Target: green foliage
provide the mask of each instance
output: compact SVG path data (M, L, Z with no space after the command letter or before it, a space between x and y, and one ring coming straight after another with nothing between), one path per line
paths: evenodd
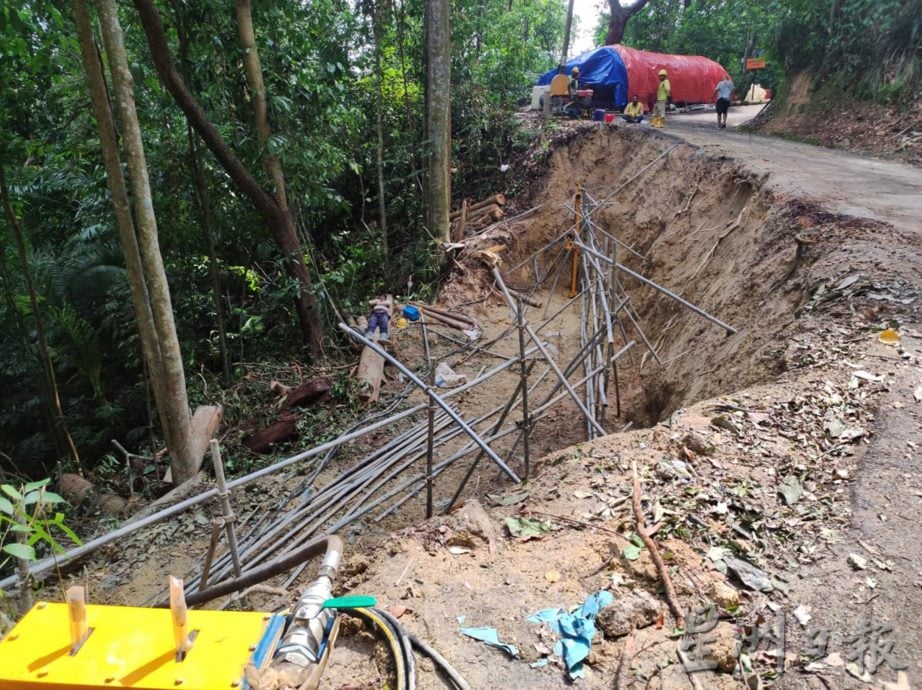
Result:
M65 513L55 511L54 507L66 502L61 496L47 490L49 478L16 487L10 484L0 484L0 550L0 572L5 571L14 559L33 561L37 559L36 547L41 545L63 554L64 550L54 532L60 532L76 545L81 543L78 537L65 523Z
M267 147L284 163L288 197L315 281L316 296L329 324L342 312L362 313L369 295L383 290L428 295L445 268L422 221L426 142L424 119L423 1L281 1L255 4L253 17L274 134ZM51 0L0 3L0 160L8 174L15 211L22 224L64 410L72 435L88 465L105 460L113 437L148 455L158 441L125 269L71 20L62 5ZM215 379L222 366L217 316L221 309L232 368L244 375L253 362L299 359L297 324L291 299L297 289L259 215L188 128L180 110L159 83L135 10L126 2L121 10L159 227L159 242L170 286L193 402L213 402L236 383ZM918 89L921 0L690 0L653 0L629 22L625 42L639 48L706 55L723 63L744 87L741 60L748 51L763 50L771 69L758 76L765 86L779 85L790 70L811 69L823 80L881 100L904 101ZM533 144L535 133L522 129L513 112L527 99L535 77L557 63L563 36L566 0L460 0L452 4L452 180L454 200L517 190L500 167ZM6 221L0 218L0 325L9 336L0 341L0 462L31 477L48 475L63 456L50 431L47 384L37 352L36 324ZM217 0L158 3L178 67L210 120L264 188L271 189L257 141L234 13ZM377 181L377 118L382 120L384 188ZM323 422L313 418L303 431L306 439L324 437ZM196 186L191 152L195 144L205 189ZM388 237L383 237L377 209L383 195ZM214 246L214 257L202 229L206 210ZM214 264L220 284L216 303L209 269Z
M788 71L810 70L820 83L825 80L837 81L840 88L860 98L876 99L885 102L900 102L914 99L922 77L922 0L791 0L780 5L773 46L784 59Z

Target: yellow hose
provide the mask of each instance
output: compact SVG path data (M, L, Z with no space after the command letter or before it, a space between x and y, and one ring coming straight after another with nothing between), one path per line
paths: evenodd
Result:
M384 635L389 645L395 662L397 682L397 690L406 690L407 686L406 681L406 668L403 656L403 650L400 642L391 629L385 620L372 610L367 608L354 608L346 610L349 613L354 613L372 622Z

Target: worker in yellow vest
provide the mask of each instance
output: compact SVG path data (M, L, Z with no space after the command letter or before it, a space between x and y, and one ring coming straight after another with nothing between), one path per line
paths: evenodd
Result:
M668 79L668 74L665 69L661 69L658 73L659 83L657 91L657 99L653 111L651 124L655 127L662 128L665 124L665 116L667 103L671 98L671 85Z

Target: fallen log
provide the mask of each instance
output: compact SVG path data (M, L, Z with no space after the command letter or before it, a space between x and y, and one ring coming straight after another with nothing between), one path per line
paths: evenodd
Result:
M463 321L468 323L473 326L477 326L477 322L472 317L460 312L454 312L419 302L411 301L410 304L430 314L438 314L457 321Z
M58 482L58 491L68 502L75 506L84 502L88 497L94 493L95 489L94 485L89 481L78 475L70 473L66 473L62 474Z
M433 323L446 325L461 331L465 331L475 329L477 325L442 313L434 312L424 308L425 318L429 319Z
M268 453L273 445L291 438L297 434L296 424L301 416L293 414L284 417L246 438L242 442L244 446L257 453Z
M281 409L286 410L296 406L305 406L317 402L324 403L332 400L332 384L329 379L317 377L306 381L299 385L284 391Z
M378 399L382 382L385 362L383 357L370 348L363 347L356 376L360 386L358 393L359 399L366 403L375 403Z
M504 206L506 203L506 197L501 193L497 193L475 204L469 204L466 211L470 214L473 212L488 206ZM450 220L455 220L460 217L463 209L463 205L461 209L450 214Z
M489 218L493 220L498 220L504 217L504 210L499 206L494 204L474 211L468 210L467 215L467 223L476 223L481 221L482 219Z

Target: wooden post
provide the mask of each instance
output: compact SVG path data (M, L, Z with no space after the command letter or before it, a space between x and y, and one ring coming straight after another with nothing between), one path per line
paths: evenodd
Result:
M174 636L176 661L180 662L185 658L185 654L189 647L188 632L188 610L185 598L183 580L174 576L169 576L169 596Z
M81 586L73 586L67 589L66 594L70 627L71 655L76 654L88 636L87 620L85 602L85 589Z

